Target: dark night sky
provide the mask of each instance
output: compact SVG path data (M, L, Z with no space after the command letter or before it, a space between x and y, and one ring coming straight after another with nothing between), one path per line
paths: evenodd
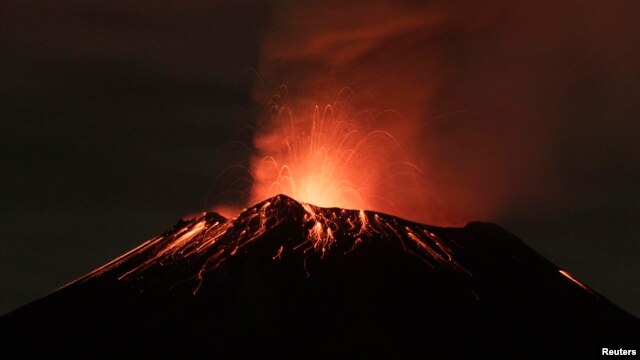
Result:
M2 142L0 277L0 315L34 300L172 226L179 217L201 209L211 194L216 194L215 179L230 164L246 161L229 143L243 138L242 125L254 123L251 89L243 75L248 68L258 68L272 85L285 81L294 87L331 71L349 84L376 90L410 88L400 100L388 95L381 106L397 108L429 125L428 145L416 147L413 156L427 164L444 199L473 218L498 223L523 239L526 243L636 316L640 315L640 252L639 235L640 165L639 151L640 31L636 18L640 6L635 2L613 1L567 2L561 5L502 2L471 2L464 6L435 1L392 5L379 1L365 7L316 1L304 7L285 2L270 3L246 1L129 3L120 0L96 4L83 2L11 1L3 3L0 18L0 123ZM462 111L465 118L438 115Z

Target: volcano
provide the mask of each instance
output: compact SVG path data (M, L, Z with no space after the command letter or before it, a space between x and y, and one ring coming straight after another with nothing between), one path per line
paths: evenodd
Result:
M3 358L24 357L66 357L195 356L205 353L208 357L293 356L300 358L363 356L439 358L501 355L530 358L548 355L601 355L601 348L636 348L640 333L640 322L526 246L522 241L494 224L472 222L461 228L446 228L424 225L376 212L318 207L278 195L243 211L238 217L228 219L216 213L204 213L192 219L179 221L172 229L43 298L0 317L0 354Z

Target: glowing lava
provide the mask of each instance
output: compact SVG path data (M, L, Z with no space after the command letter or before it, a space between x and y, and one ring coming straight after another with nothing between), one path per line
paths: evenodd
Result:
M306 267L307 260L311 257L322 259L331 254L345 256L357 250L362 244L372 241L385 241L400 250L415 256L431 268L440 268L463 274L470 274L454 258L455 244L441 238L431 231L430 227L391 216L362 210L350 210L335 208L325 208L305 203L300 203L286 196L278 195L243 211L238 217L227 219L215 213L204 213L178 226L164 234L147 241L131 251L75 281L80 282L109 273L120 281L149 281L147 276L162 267L164 272L171 273L174 265L185 261L197 268L196 272L188 275L187 279L197 280L192 293L197 294L202 284L205 273L216 268L225 261L243 252L260 238L271 237L274 247L273 262L294 254L301 254L304 261L304 270L311 276Z
M351 209L364 209L384 212L415 220L431 220L426 216L425 195L433 196L428 181L417 167L411 163L399 143L390 132L379 130L371 130L372 124L380 114L371 111L351 112L350 91L344 90L335 102L322 107L317 105L297 116L285 100L286 95L276 95L268 105L266 127L258 131L254 144L259 153L252 159L252 170L253 184L251 192L251 204L279 194L285 194L301 202L324 207L337 207ZM322 233L317 235L324 238L331 235Z

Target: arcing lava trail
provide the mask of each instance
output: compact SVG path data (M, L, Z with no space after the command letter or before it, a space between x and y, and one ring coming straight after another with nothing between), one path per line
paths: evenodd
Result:
M194 355L204 353L219 356L267 356L280 354L309 357L363 355L414 357L441 357L506 354L522 357L535 357L552 354L598 354L599 346L627 345L640 338L639 320L621 310L495 225L471 223L463 228L441 228L424 225L376 212L316 207L279 194L244 211L238 217L227 219L215 213L206 213L184 222L46 297L0 318L1 353L12 356L45 355L108 357L117 356Z

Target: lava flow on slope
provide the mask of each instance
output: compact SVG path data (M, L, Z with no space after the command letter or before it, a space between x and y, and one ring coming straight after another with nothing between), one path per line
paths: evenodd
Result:
M639 320L623 311L495 225L472 222L462 228L443 228L420 224L377 212L316 207L279 194L228 219L211 212L180 222L170 230L37 301L0 318L0 353L8 355L113 356L193 355L205 352L216 356L271 355L283 354L307 357L365 355L417 357L442 357L505 354L522 357L535 357L551 354L599 354L600 348L633 344L640 336Z

